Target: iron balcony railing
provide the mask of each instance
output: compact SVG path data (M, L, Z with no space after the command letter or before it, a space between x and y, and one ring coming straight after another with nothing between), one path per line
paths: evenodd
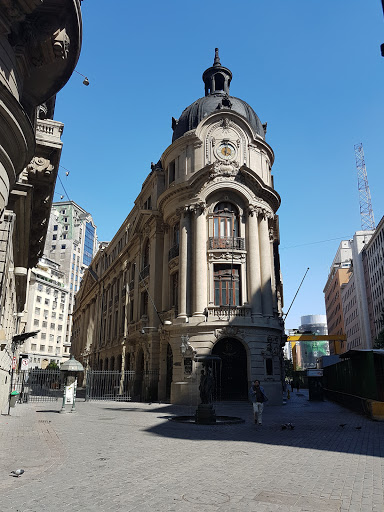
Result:
M216 306L214 307L208 307L208 316L219 317L219 318L224 317L249 317L251 314L251 308L247 307L235 306Z
M169 251L168 258L169 261L174 258L178 256L179 256L179 244L175 244Z
M142 280L149 276L150 269L150 265L146 265L140 272L140 280Z
M228 249L241 250L245 250L245 242L244 238L236 237L210 237L208 240L208 249Z

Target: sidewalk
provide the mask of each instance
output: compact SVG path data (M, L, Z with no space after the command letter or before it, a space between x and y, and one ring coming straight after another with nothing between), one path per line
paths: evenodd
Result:
M77 402L78 414L56 414L62 403L24 404L12 409L12 417L0 416L1 456L3 476L0 482L0 512L100 511L251 512L301 512L366 511L383 512L384 448L384 423L374 422L329 402L308 402L307 390L292 393L286 405L276 407L265 405L263 426L254 426L251 405L246 403L221 403L216 405L216 414L239 416L246 420L244 424L228 426L209 426L182 424L168 421L169 415L194 415L195 406L110 402ZM18 467L25 469L25 474L18 478L9 477L9 472ZM294 430L281 430L281 423L294 423Z

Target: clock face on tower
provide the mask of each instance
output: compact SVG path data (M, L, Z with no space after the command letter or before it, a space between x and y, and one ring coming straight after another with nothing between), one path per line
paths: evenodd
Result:
M235 146L231 143L227 141L222 141L218 146L216 152L218 158L222 160L229 161L234 159L236 155L236 150Z

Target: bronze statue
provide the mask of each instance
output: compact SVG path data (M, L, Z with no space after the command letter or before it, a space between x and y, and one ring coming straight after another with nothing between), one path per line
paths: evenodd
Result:
M201 375L199 388L201 401L202 404L209 404L212 402L212 398L214 385L214 379L210 369L206 368L207 369L201 371Z

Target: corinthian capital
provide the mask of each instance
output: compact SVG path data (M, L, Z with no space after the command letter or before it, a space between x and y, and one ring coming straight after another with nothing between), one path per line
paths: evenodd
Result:
M204 201L200 201L189 205L189 210L194 213L197 214L205 213L206 205Z

